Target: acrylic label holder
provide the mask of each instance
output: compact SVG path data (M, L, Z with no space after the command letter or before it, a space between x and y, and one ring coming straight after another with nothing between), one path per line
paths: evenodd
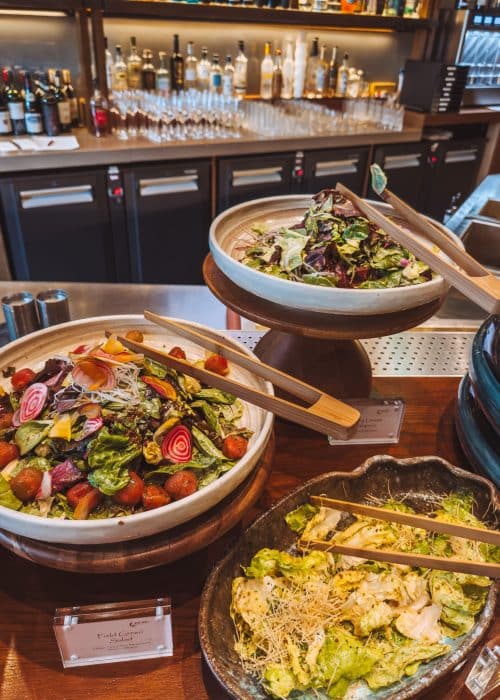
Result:
M110 604L76 606L56 609L53 621L53 627L64 667L84 666L169 656L173 656L173 644L171 614L171 603L169 598L157 598L145 600Z
M328 440L330 445L363 444L385 444L398 443L405 410L405 404L403 400L398 398L388 399L345 399L349 404L360 411L361 416L352 436L346 440L336 439L330 436Z

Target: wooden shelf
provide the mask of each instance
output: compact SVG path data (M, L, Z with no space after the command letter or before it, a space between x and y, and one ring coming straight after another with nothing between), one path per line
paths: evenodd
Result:
M409 32L421 29L428 29L431 25L430 21L425 19L409 19L376 15L303 11L292 9L271 9L255 7L233 6L211 3L192 4L187 2L139 0L102 0L102 5L105 16L114 16L206 21L272 24L312 27L368 30L389 30L401 32Z
M44 12L45 11L56 11L67 12L69 13L82 8L82 0L0 0L0 10L13 10L21 12L24 10Z

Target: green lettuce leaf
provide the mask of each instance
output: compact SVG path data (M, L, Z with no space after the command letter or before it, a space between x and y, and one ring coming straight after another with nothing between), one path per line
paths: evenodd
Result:
M193 425L191 431L194 440L198 448L205 454L218 460L223 461L227 459L225 456L216 446L205 433Z
M89 475L89 482L106 495L112 495L127 485L130 479L126 465L141 455L141 446L131 442L128 437L110 434L106 429L102 429L97 438L90 443L87 460L89 465L93 471Z
M289 513L285 516L285 520L292 531L302 534L308 522L319 510L319 508L309 503L305 503Z
M143 364L145 370L148 375L154 376L163 379L167 376L167 368L163 365L147 357L144 357Z
M53 420L41 421L32 420L24 423L18 428L15 434L15 441L21 456L25 455L43 440L48 434L53 423Z
M345 628L339 625L328 629L325 641L318 655L316 671L323 686L333 686L343 679L350 682L363 677L371 671L376 663L382 658L382 653L361 641ZM340 687L346 687L343 682ZM338 697L334 694L329 697Z
M391 651L386 652L370 672L365 678L370 688L374 690L390 685L397 682L405 675L411 675L417 671L420 664L447 653L451 650L448 645L439 643L431 644L426 644L415 642L411 642L396 647Z
M236 400L235 396L229 393L223 391L219 389L211 388L205 388L197 392L194 396L195 399L205 400L211 403L230 405L234 404Z
M11 489L8 481L0 473L0 505L14 510L19 510L23 505L22 501L15 496Z
M266 668L263 674L263 684L268 692L273 696L277 698L286 698L295 688L299 687L298 682L291 670L283 664L271 663Z

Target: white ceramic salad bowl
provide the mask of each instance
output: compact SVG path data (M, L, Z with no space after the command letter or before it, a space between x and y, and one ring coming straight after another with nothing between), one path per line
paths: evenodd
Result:
M209 240L210 249L215 262L222 272L233 282L250 293L288 307L310 311L348 315L372 315L397 312L421 306L441 297L447 292L450 285L438 274L430 281L410 286L380 289L350 289L325 287L297 282L273 276L247 266L241 263L242 247L251 243L251 228L253 224L263 224L269 231L301 222L306 211L309 207L313 195L287 195L253 200L227 209L214 219L210 229ZM391 206L382 202L369 202L386 215L395 213ZM459 247L463 247L459 239L441 224L433 220L434 224L446 233Z
M256 466L269 440L273 424L273 415L246 402L241 423L253 431L247 452L232 469L207 486L187 497L156 509L116 518L88 520L67 520L48 518L22 513L0 506L0 529L45 542L76 544L89 544L108 543L140 538L175 527L207 511L235 490ZM0 350L0 370L12 365L17 369L29 367L36 371L44 365L45 360L55 356L63 356L80 344L96 343L104 339L104 331L119 332L136 329L143 332L145 342L153 346L168 349L175 345L182 346L190 360L202 359L207 355L203 349L191 342L159 328L138 315L118 315L92 318L70 322L28 335L11 343ZM231 377L250 386L269 393L273 392L272 384L230 363ZM251 355L250 350L230 339L224 338L225 342L235 345L239 351ZM2 378L0 383L7 391L11 391L10 380ZM213 329L189 322L193 326L213 333Z

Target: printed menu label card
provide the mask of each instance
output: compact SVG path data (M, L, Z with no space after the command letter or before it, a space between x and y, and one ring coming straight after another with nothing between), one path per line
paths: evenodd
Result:
M404 400L397 398L390 399L346 399L347 403L360 411L361 417L351 437L345 441L328 436L329 445L377 444L383 444L398 443L405 410Z
M53 627L64 667L69 667L110 663L166 656L173 656L173 646L170 598L159 598L141 601L113 604L77 606L57 609L53 621Z

